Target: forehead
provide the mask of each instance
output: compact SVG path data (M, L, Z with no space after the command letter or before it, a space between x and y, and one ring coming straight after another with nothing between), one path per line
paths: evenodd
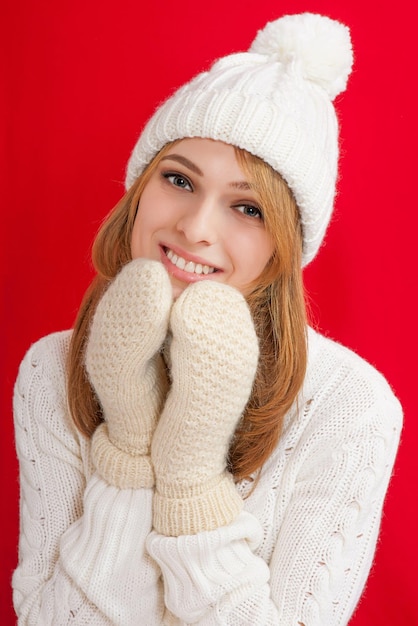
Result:
M199 163L208 167L212 163L220 163L228 165L229 168L233 169L242 176L244 176L237 159L234 146L225 143L217 140L201 138L187 138L179 141L168 150L164 156L167 157L173 154L181 155L188 159L193 163L199 165Z

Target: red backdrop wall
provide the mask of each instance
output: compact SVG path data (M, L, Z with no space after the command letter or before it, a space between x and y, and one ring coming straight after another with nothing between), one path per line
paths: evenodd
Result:
M417 360L414 299L416 239L416 142L414 88L410 78L415 75L415 21L404 0L395 6L374 1L294 0L213 0L204 4L191 0L154 2L86 0L5 0L1 12L5 91L5 114L2 119L1 184L1 368L1 554L0 613L2 626L15 623L11 607L10 576L15 565L18 528L18 482L12 430L11 395L18 364L30 343L46 333L71 326L82 295L92 275L89 260L90 245L97 226L122 193L125 163L140 129L159 101L216 57L249 47L256 30L279 15L307 10L324 13L350 24L357 62L346 94L338 99L342 146L341 177L335 215L322 253L305 272L315 322L326 333L359 352L386 375L406 409L403 439L387 501L375 564L363 598L351 625L418 625L416 564L418 560L417 531L417 424L415 419Z

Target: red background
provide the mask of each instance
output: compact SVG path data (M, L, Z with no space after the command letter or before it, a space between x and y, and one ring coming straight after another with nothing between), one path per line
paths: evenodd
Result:
M415 389L418 368L414 302L416 238L416 147L415 56L415 20L405 3L321 0L212 0L205 4L191 0L154 2L87 0L3 0L0 17L6 97L1 158L1 286L2 290L1 409L1 625L14 624L10 595L10 576L15 565L18 528L18 486L11 413L11 395L18 364L30 343L47 333L71 326L81 297L91 277L89 250L97 226L122 193L125 163L139 131L157 103L216 57L249 47L256 30L281 14L305 11L323 12L351 26L356 56L356 66L346 94L338 99L342 146L341 177L335 215L322 253L306 271L306 282L318 328L362 354L387 376L406 410L403 439L387 501L375 564L352 626L418 624L417 596L417 434Z

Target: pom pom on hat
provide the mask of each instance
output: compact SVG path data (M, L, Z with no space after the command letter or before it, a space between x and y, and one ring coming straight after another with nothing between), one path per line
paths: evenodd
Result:
M289 15L267 24L263 29L259 31L251 46L249 51L274 57L284 63L293 61L298 63L304 78L316 83L325 89L332 101L339 93L345 90L348 78L351 72L353 61L353 55L349 29L344 25L327 17L310 13L305 13L298 15Z
M178 139L198 137L219 140L246 150L266 162L283 177L293 193L299 210L303 236L302 265L306 266L315 256L323 240L332 212L336 188L338 157L338 124L332 100L345 89L353 60L349 29L344 25L327 17L310 13L288 15L269 23L257 34L249 51L230 55L216 61L209 70L200 74L182 87L158 108L145 127L135 146L128 163L126 185L127 190L164 145Z

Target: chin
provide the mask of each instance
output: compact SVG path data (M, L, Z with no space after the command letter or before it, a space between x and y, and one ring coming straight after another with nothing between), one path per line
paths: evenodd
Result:
M172 280L172 284L173 298L175 300L180 296L187 287L187 285L185 284L179 285L176 281L175 284Z

